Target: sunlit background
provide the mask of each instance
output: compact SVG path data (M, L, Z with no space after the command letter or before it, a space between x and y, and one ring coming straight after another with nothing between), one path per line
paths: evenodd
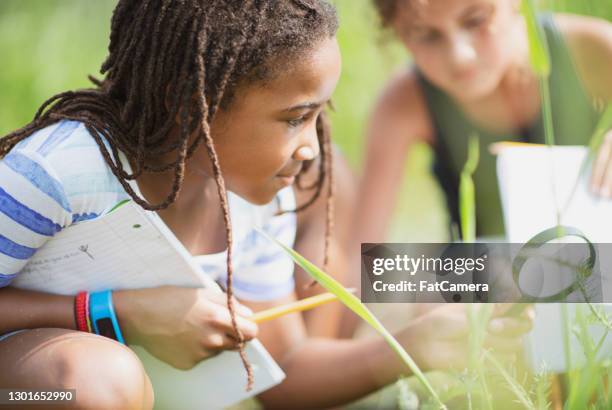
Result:
M86 76L92 74L96 75L106 54L111 14L116 1L56 0L0 0L0 135L29 122L40 103L59 91L90 86ZM363 152L364 127L367 121L368 113L388 76L394 71L409 63L409 57L398 44L380 32L376 15L369 0L336 0L341 22L338 36L343 56L343 73L334 98L336 111L333 115L334 138L357 172ZM421 146L414 151L405 167L404 183L389 239L400 241L434 241L446 239L446 215L442 201L442 195L429 173L431 154L428 148ZM539 0L542 8L586 14L612 19L612 2L608 0Z

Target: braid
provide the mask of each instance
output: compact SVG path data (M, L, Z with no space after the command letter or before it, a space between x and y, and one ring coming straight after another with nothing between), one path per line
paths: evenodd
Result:
M329 257L331 237L333 233L334 224L334 220L333 216L334 212L335 182L333 170L333 157L328 119L326 115L320 120L321 128L321 132L323 136L325 149L323 150L326 152L324 169L328 176L328 191L326 201L326 225L324 245L324 269L327 270L329 266Z
M324 0L119 0L112 15L108 55L101 67L102 80L89 76L94 88L63 92L51 97L42 104L30 123L0 139L0 156L6 155L15 145L35 132L62 120L72 120L82 122L98 146L102 156L114 175L130 197L142 208L153 211L165 209L173 203L180 193L185 173L186 162L202 142L210 159L222 209L227 239L227 303L234 329L238 337L238 348L248 376L247 390L253 386L253 373L244 351L244 338L237 326L233 297L232 232L227 193L212 135L210 125L217 111L229 107L239 86L269 79L281 68L286 69L287 55L297 61L309 51L317 41L335 35L337 20L334 8ZM314 203L321 196L324 182L328 179L325 251L327 264L332 222L334 189L331 168L331 146L328 122L324 113L317 121L318 138L321 148L321 161L317 183L306 189L316 189L313 197L294 211L299 212ZM129 183L144 173L174 173L167 196L158 203L151 203L137 194ZM130 174L119 159L122 152L132 165ZM173 159L166 163L158 163L157 158L169 153ZM177 128L176 117L179 122L176 136L170 132ZM275 60L282 56L282 65Z

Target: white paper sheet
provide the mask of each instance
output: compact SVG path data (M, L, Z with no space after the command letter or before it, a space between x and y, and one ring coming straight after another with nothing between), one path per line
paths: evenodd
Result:
M532 147L506 147L498 154L497 170L507 238L511 243L524 243L536 234L557 224L556 208L561 210L561 224L578 228L594 243L612 243L612 201L591 194L589 190L590 165L579 181L579 171L587 152L586 147L553 147L536 146ZM527 351L532 367L536 370L545 369L557 372L566 371L568 367L565 358L563 343L563 322L560 304L537 304L536 317L533 329L527 338ZM580 366L584 361L582 349L576 337L571 335L571 367ZM605 301L612 298L610 279L611 271L603 270L604 276L603 292ZM604 269L612 267L612 254L598 252L599 266ZM612 336L608 336L600 353L601 358L612 356ZM590 334L597 340L604 332L602 325L591 325ZM574 319L576 304L567 304L570 326ZM612 305L606 304L606 312L612 315ZM572 193L576 181L580 182L576 190Z

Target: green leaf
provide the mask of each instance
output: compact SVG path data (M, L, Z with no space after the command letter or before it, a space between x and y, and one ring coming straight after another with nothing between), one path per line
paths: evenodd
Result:
M547 40L537 20L534 6L531 0L522 0L521 5L521 13L523 14L526 24L529 47L529 54L531 66L538 76L545 78L549 77L551 70L550 56L549 56Z
M479 141L477 136L474 135L470 137L468 144L468 157L460 176L459 193L459 208L461 228L464 242L474 242L476 238L476 226L475 189L472 176L476 169L479 161Z
M120 207L131 201L130 199L126 199L121 201L112 207L107 213L111 213Z
M423 385L436 402L440 409L446 409L446 407L441 401L439 397L425 376L414 361L403 347L358 298L350 292L341 284L328 274L324 272L297 252L264 232L258 229L258 232L281 247L294 261L299 266L328 291L336 295L341 302L365 321L382 336L387 343L409 368L412 372Z

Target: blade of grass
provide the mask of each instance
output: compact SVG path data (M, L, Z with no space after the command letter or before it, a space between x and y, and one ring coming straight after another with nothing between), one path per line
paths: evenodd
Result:
M551 404L549 400L551 389L551 385L550 378L549 374L545 371L541 371L534 375L535 389L536 408L539 410L548 410Z
M531 66L539 77L549 78L548 77L551 71L551 66L546 37L537 21L535 9L531 0L522 0L521 5L521 13L523 14L526 24L529 47L529 54Z
M570 341L569 316L569 311L568 313L567 303L560 303L561 315L562 335L563 339L564 355L566 365L566 369L572 369L571 361L572 362L571 354Z
M597 360L597 350L588 328L588 324L583 311L583 306L577 305L575 308L575 324L574 333L584 352L586 360L586 364L581 368L576 370L574 373L577 377L573 380L567 404L568 408L587 408L592 399L593 394L600 385L603 374L601 374Z
M440 409L446 409L446 407L441 401L439 397L427 379L418 366L404 348L357 297L350 292L341 284L332 277L320 269L297 252L259 229L258 232L281 247L294 261L298 265L314 279L326 289L337 296L340 301L359 316L382 336L387 343L409 368L430 394Z
M611 408L612 406L612 364L611 366L608 362L606 375L607 377L607 385L606 400L608 407L606 408Z
M466 311L470 328L470 331L468 340L469 348L468 352L469 356L469 369L476 375L483 392L481 403L484 402L479 408L493 409L490 391L485 374L485 370L483 365L481 353L483 350L484 343L487 333L487 326L490 320L493 310L494 305L490 304L469 304Z
M534 6L532 0L522 0L521 5L521 12L525 20L526 24L529 47L529 55L532 68L538 77L542 104L542 112L546 145L552 147L555 143L551 99L548 80L551 72L551 66L549 50L547 40L542 28L538 23ZM553 172L551 175L551 184L555 206L557 228L561 226L561 213L556 193L557 191ZM554 165L551 154L551 165L554 171Z
M536 407L531 399L529 395L525 390L504 368L495 357L485 350L483 353L485 359L489 361L502 376L508 385L510 389L515 395L524 408L532 410L536 410Z
M475 189L472 176L478 166L479 158L479 141L477 135L472 135L469 140L468 145L468 154L467 159L460 176L459 195L459 206L461 229L464 242L474 242L476 239L476 220L475 197Z
M125 199L127 200L123 200L114 205L107 213L111 213L120 207L131 201L130 199Z

